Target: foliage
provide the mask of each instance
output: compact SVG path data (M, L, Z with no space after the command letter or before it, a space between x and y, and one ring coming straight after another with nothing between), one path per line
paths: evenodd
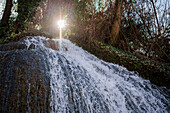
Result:
M12 12L13 10L12 14L17 14L17 16L11 15L9 20L8 21L7 25L4 25L1 21L0 26L0 43L9 42L9 40L15 40L14 38L22 32L23 33L35 28L35 27L39 22L40 18L35 18L37 14L37 12L39 12L38 8L39 4L42 0L17 0L17 2L13 1L13 5Z
M42 36L50 38L53 38L53 36L47 32L46 32L39 30L35 29L31 29L31 30L23 32L19 32L17 35L15 32L13 32L8 36L4 38L1 38L0 40L0 44L2 44L12 42L16 42L20 40L21 38L25 38L27 36Z
M120 32L119 43L117 43L116 47L132 53L135 54L140 54L141 57L143 57L151 59L158 60L166 62L169 62L170 58L170 55L166 50L170 49L168 40L170 40L165 36L165 32L167 32L166 28L170 25L167 24L167 13L168 9L165 3L168 1L164 2L164 4L159 3L159 1L151 0L147 0L143 3L142 0L127 0L124 4L124 13L122 17L121 31ZM158 13L162 12L163 14L164 15L158 17ZM163 5L158 7L160 7L161 8L156 8L159 6L157 5ZM162 10L160 9L165 8Z
M121 7L123 12L121 16L121 21L115 29L120 28L119 32L118 39L115 44L114 47L110 46L110 39L112 34L114 23L116 18L117 8L116 2L112 0L106 0L105 2L101 0L35 0L18 0L16 4L17 8L16 13L18 13L18 17L11 17L7 25L0 25L0 43L6 43L12 41L16 41L27 35L35 36L33 35L41 35L49 37L56 36L58 31L55 24L57 19L62 18L66 19L67 23L68 34L74 34L75 37L79 37L78 41L82 43L79 44L99 57L111 62L126 66L129 70L137 70L140 74L146 78L149 77L149 79L157 84L165 84L162 82L167 79L169 82L169 67L170 55L169 51L170 49L169 30L170 25L168 19L169 7L167 4L168 0L163 4L163 9L161 8L162 4L156 0L123 0L123 7ZM34 30L37 26L41 26L41 31ZM160 83L156 81L158 78L162 80ZM157 15L161 12L163 12L162 15ZM33 30L34 32L29 33Z
M61 18L59 17L66 19L68 24L67 26L67 30L64 29L64 31L68 31L68 34L74 34L89 44L95 40L97 40L109 44L111 43L109 39L112 37L113 28L116 16L116 10L117 12L115 1L107 0L105 2L100 0L61 0L25 0L18 0L16 7L18 6L16 11L19 15L15 18L11 18L8 27L1 27L0 33L1 37L13 37L17 34L21 32L25 32L31 29L39 27L42 31L47 32L52 35L56 37L57 33L59 30L55 24L57 19ZM168 9L167 0L164 4L162 4L156 0L123 0L122 14L121 21L118 26L113 29L119 29L119 25L120 27L118 40L115 43L115 47L123 50L135 55L139 56L143 58L161 61L166 62L170 62L170 54L168 50L170 49L168 36L169 30L169 25L167 17L168 13ZM163 14L158 16L159 12L163 12ZM163 6L163 9L159 8Z
M36 24L37 24L35 20L34 22L34 17L37 11L39 4L42 0L18 0L18 7L17 11L18 15L16 19L16 26L15 24L17 32L19 32L25 29L28 29L30 23L34 28Z
M121 65L126 67L128 70L135 71L142 77L146 79L148 79L153 83L161 86L165 86L169 88L170 88L170 69L170 65L167 63L165 63L150 59L146 59L141 57L136 56L130 53L116 48L107 44L99 42L100 41L93 40L89 47L83 40L78 40L80 39L74 36L73 36L69 38L72 42L78 44L76 45L82 46L83 49L85 49L98 57L106 61Z
M12 31L11 24L7 25L3 25L3 23L0 23L0 27L1 25L0 30L0 44L6 42L8 42L6 41L10 38L11 39L15 38L16 34L16 33Z
M168 4L166 0L162 3L160 1L152 0L125 0L122 8L123 12L120 24L115 29L120 29L118 40L114 46L118 48L131 53L139 56L143 58L156 60L166 62L170 62L170 55L168 51L170 48L169 38L167 37L168 31L168 26L169 26L167 17L169 8ZM73 31L77 33L76 35L85 39L88 45L92 40L96 40L110 44L111 44L110 40L112 33L114 22L114 18L117 18L115 12L116 14L116 7L114 2L109 0L101 4L100 0L94 0L97 2L90 0L88 1L83 1L77 2L76 9L76 13L74 17L75 22L74 23ZM158 14L162 12L162 15Z

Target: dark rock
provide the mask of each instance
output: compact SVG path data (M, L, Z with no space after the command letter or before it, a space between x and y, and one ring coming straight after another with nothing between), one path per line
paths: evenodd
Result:
M6 44L0 45L0 51L6 51L15 50L26 49L27 46L25 44L19 43L8 43L10 44Z
M59 50L59 43L54 41L55 40L48 40L45 44L45 46L54 50Z
M26 49L26 45L24 44L15 43L11 43L9 44L5 44L0 46L0 112L3 113L10 113L14 112L18 113L23 112L36 113L41 112L45 113L50 111L50 87L49 85L50 81L48 73L47 61L44 57L43 52L42 52L31 50L35 48L34 44L30 45L29 50Z
M35 49L35 45L33 44L31 44L28 49L28 50L33 49Z

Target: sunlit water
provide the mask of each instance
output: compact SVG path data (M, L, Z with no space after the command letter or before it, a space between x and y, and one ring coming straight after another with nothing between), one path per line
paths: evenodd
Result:
M33 42L36 46L35 50L37 51L41 50L49 57L45 59L47 59L49 63L48 65L50 70L49 73L50 78L51 96L52 100L50 104L52 113L88 113L168 113L170 110L170 102L169 93L170 91L165 88L161 88L151 84L148 80L143 79L133 72L129 71L125 68L121 66L103 61L79 47L75 45L68 40L62 39L62 49L59 51L53 50L50 48L44 46L44 42L48 40L42 37L31 37L25 40L26 41L28 48ZM60 40L55 40L57 43Z

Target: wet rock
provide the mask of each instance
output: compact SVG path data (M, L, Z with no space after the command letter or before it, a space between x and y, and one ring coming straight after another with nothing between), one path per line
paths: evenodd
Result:
M54 41L55 40L48 40L45 44L45 46L54 50L59 50L59 43Z
M6 51L15 50L26 49L27 46L25 44L19 43L8 43L10 44L6 44L0 45L0 51Z
M35 45L33 44L31 44L28 49L28 50L33 49L35 49Z
M0 46L0 112L3 113L10 113L14 112L18 113L22 112L35 113L41 112L45 113L50 111L50 88L49 86L50 80L47 72L48 68L46 67L47 63L44 57L43 52L34 51L35 45L33 44L29 46L29 50L26 49L26 44L12 43L10 44L5 44Z

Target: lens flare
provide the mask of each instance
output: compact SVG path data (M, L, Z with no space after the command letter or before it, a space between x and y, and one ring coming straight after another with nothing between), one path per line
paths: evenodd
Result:
M61 48L62 42L62 28L64 28L66 24L65 20L59 20L58 23L57 23L60 29L59 38L60 36L60 42L59 46L61 47L59 47L61 51L62 46Z
M64 28L66 24L65 20L59 20L57 24L58 24L59 28Z

